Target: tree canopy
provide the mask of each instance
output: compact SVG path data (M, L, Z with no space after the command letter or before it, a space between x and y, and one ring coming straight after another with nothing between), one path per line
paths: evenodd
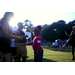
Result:
M75 20L68 22L70 23L65 23L67 22L63 20L58 20L60 21L54 22L53 23L49 25L47 24L41 25L42 29L41 31L41 35L43 39L44 40L51 41L55 41L57 39L61 39L64 40L69 38L65 35L65 30L69 35L71 33L72 29L72 28L75 24ZM33 28L34 28L33 24L31 24L31 21L27 20L24 21L25 24L23 25L28 27L24 29L26 29L26 31L33 32ZM28 23L29 21L29 25Z
M72 26L74 26L75 24L75 20L71 22L70 21L67 25L66 22L64 20L60 20L56 22L53 22L53 23L49 25L45 25L41 28L44 28L42 30L42 34L43 40L46 39L44 40L51 41L55 41L57 39L61 39L64 40L69 38L65 35L65 31L69 34L70 34L72 30Z

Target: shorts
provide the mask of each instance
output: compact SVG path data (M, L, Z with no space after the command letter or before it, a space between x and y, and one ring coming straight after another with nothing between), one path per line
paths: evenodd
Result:
M17 52L16 47L11 47L11 52L12 56L17 56Z
M7 39L3 37L0 37L0 51L4 54L11 53L11 52L10 49L11 51L10 42L11 44L10 40Z
M17 51L17 55L21 54L22 57L26 57L27 55L27 51L26 46L22 46L21 43L15 43L15 44Z

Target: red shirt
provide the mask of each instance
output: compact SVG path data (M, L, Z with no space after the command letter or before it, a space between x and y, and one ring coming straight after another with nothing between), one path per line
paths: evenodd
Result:
M42 37L39 35L37 36L35 36L32 42L28 44L33 46L33 50L36 51L38 48L40 51L44 49L41 47L42 40Z

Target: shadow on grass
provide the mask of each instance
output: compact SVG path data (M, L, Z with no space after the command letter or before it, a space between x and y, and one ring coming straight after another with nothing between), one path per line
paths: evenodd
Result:
M44 50L45 49L56 51L60 51L59 47L55 47L49 46L51 47L47 46L42 46ZM66 49L62 51L64 52L71 52L71 47L70 46L68 47L68 46L64 48Z
M44 58L43 57L43 62L56 62L56 61Z
M43 61L41 62L57 62L49 59L43 58ZM34 62L34 59L28 59L30 60L26 60L26 62Z
M56 61L44 58L43 59L42 63L43 62L56 62ZM26 62L34 62L34 59L29 59L28 60L29 56L27 56ZM20 62L22 62L22 58L21 57ZM13 61L14 63L14 58L12 59Z
M42 63L43 62L56 62L56 61L44 58L43 59ZM27 59L26 62L34 62L34 59ZM12 59L13 61L11 62L15 62L14 59ZM22 62L22 60L19 61ZM0 61L1 63L1 59ZM28 58L29 58L29 57L28 56Z

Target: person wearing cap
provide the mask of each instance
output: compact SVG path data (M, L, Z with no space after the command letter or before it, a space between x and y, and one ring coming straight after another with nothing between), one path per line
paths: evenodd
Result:
M75 26L72 27L73 30L72 30L70 35L65 32L65 33L69 38L70 41L71 39L71 44L72 48L71 46L72 50L72 56L73 56L72 60L75 60L74 56L74 52L75 42Z
M41 47L42 39L41 35L40 34L41 30L41 26L39 24L38 26L34 28L34 33L35 37L34 37L33 41L28 44L22 44L25 45L32 45L33 46L34 54L34 61L37 62L42 62L43 58L43 48Z
M18 29L15 31L15 35L18 36L22 36L23 38L23 39L19 41L17 40L16 39L15 44L17 51L17 61L20 62L20 59L22 55L22 61L25 62L26 62L27 55L27 51L26 46L22 46L21 44L26 43L26 37L29 37L26 35L25 37L25 33L22 31L23 27L23 23L21 22L20 22L16 25L18 25Z
M21 36L17 36L11 35L10 31L11 33L10 28L10 27L9 23L11 19L12 17L13 19L14 13L12 12L5 12L4 15L0 20L0 45L1 57L2 57L1 60L3 62L5 58L5 62L11 62L11 50L10 43L11 43L10 39L12 38L20 40L23 38Z

